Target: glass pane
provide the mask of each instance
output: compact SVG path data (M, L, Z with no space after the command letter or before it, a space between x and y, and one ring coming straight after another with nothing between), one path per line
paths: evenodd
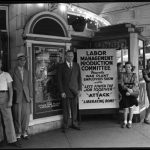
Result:
M56 115L52 112L55 112L61 109L59 95L58 97L57 83L56 74L58 63L64 62L63 61L63 54L64 50L63 48L53 47L35 46L34 47L34 56L35 54L34 63L34 87L35 91L34 102L35 113L37 114L50 112L52 116L53 115Z
M145 46L146 49L145 54L145 61L147 64L147 60L150 59L150 44L148 44L146 48Z
M139 40L139 46L138 44L139 48L139 69L142 70L143 68L143 41L141 40Z
M6 10L0 10L0 30L6 30Z
M117 50L116 53L117 63L122 62L121 54L121 50Z
M123 63L124 65L126 61L127 62L129 60L128 57L128 49L122 49L123 57Z
M124 65L126 61L127 63L128 59L128 49L120 49L116 51L117 59L117 63L120 62Z
M0 32L0 55L2 56L3 68L4 71L8 71L9 68L8 67L9 62L8 61L8 37L7 32L2 32L4 31Z
M48 35L57 36L65 37L65 34L62 28L55 20L47 18L43 18L45 19L42 19L36 23L35 27L34 25L33 33L36 34Z

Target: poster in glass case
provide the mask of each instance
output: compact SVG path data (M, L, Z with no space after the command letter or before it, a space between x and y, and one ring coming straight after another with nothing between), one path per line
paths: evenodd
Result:
M56 115L60 113L61 113L61 106L59 94L57 88L57 81L56 77L57 73L57 68L58 64L63 62L64 52L64 47L57 47L41 45L33 45L33 50L34 48L33 54L33 65L34 71L33 75L34 83L34 117L42 117Z

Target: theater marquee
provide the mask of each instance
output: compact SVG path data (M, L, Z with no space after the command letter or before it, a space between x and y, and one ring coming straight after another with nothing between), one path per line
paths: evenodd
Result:
M117 73L116 50L114 49L78 49L77 52L77 60L79 64L81 69L82 83L82 91L81 96L79 99L79 109L90 109L111 108L118 108L119 104L118 103L118 92Z

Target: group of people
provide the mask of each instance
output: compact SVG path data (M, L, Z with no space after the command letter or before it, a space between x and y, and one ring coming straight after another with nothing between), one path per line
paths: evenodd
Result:
M121 127L123 128L128 127L126 128L130 128L132 127L133 111L133 107L139 105L139 103L137 99L139 95L139 84L138 82L136 73L133 72L135 67L133 66L131 62L127 61L129 62L126 62L124 68L125 69L123 72L123 65L122 63L118 63L117 65L118 75L118 81L119 97L120 101L119 103L120 109L123 109L123 122L121 123ZM148 59L147 62L147 68L145 69L143 69L143 79L144 77L146 84L146 88L149 102L150 100L150 59ZM150 120L148 119L150 112L150 104L149 106L146 110L145 118L143 123L150 124ZM129 113L129 119L128 116L128 111Z
M10 73L3 71L2 66L2 58L0 58L0 146L4 145L5 144L4 133L6 134L7 142L10 145L14 146L21 147L21 143L20 140L21 138L25 139L29 139L28 133L28 129L30 113L30 103L32 100L32 90L30 90L29 79L29 72L25 69L26 57L24 53L18 53L17 56L17 66Z
M30 103L32 100L32 95L33 95L29 79L29 72L25 69L26 57L24 53L18 53L17 56L17 60L18 62L16 67L10 73L2 71L2 58L0 58L0 119L0 144L2 144L4 139L3 130L5 129L6 136L8 144L21 147L20 138L29 139L28 133L28 129L30 113ZM57 76L58 88L62 102L63 118L63 122L62 131L65 133L70 127L76 130L80 130L78 118L78 99L81 94L82 87L81 74L79 64L73 61L74 55L73 51L69 50L65 52L65 59L64 63L58 65ZM126 127L131 128L132 126L133 113L133 109L134 105L138 106L139 104L137 99L139 94L139 86L136 73L133 72L134 68L131 62L125 62L125 71L122 71L123 67L122 63L117 63L118 73L118 86L119 90L120 108L124 110L123 121L121 125L122 129ZM148 98L150 101L150 58L147 62L147 68L143 70L143 76L146 82L146 86ZM150 104L146 111L145 119L143 123L150 124L148 118L150 111ZM1 118L5 124L2 124ZM129 112L129 120L128 117L128 110Z
M32 97L33 93L30 85L31 81L29 81L29 72L25 69L26 57L24 53L17 53L17 65L10 73L2 71L2 58L0 58L0 146L4 144L4 128L5 130L6 136L8 144L16 146L21 148L21 144L20 140L21 138L25 139L29 139L28 133L28 129L30 114L30 102L32 101ZM78 115L78 96L80 96L80 92L82 87L81 78L81 74L79 64L73 61L74 55L73 51L67 51L65 55L65 62L59 65L58 69L57 74L58 89L60 93L60 97L62 98L63 120L63 127L61 131L66 132L69 127L70 127L76 130L80 130L80 128L77 117ZM3 119L4 124L1 123Z

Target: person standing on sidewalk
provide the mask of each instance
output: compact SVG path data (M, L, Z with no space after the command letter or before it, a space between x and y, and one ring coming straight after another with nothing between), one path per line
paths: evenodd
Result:
M145 120L144 118L144 123L149 124L150 124L150 120L148 119L150 112L150 59L147 60L147 65L146 69L143 70L143 77L146 83L146 89L149 102L149 105L147 109L146 108Z
M16 137L15 130L13 122L12 114L11 110L12 104L13 91L12 86L12 81L13 81L9 73L2 71L2 59L0 56L0 146L3 146L4 144L4 137L3 133L4 133L3 129L2 120L3 120L5 128L5 132L8 144L14 146L21 147L21 143L18 142Z
M78 110L77 106L78 102L78 96L80 96L80 92L82 87L81 78L81 74L79 64L75 62L73 62L74 56L74 55L73 51L68 50L65 55L66 61L58 66L58 87L62 101L63 115L63 132L65 132L69 127L69 119L70 113L71 111L72 123L72 128L77 130L81 130L80 129L77 119L77 114Z
M18 65L15 67L12 73L13 83L14 97L13 112L14 123L17 139L20 139L22 136L24 139L28 139L28 129L30 113L30 103L32 99L32 93L30 87L29 74L28 70L25 69L26 57L24 53L18 53L17 56Z
M133 66L131 62L126 62L125 65L125 71L126 72L122 73L121 80L121 87L122 91L121 89L122 98L119 104L120 104L120 108L123 108L124 112L124 118L123 118L124 120L123 125L122 123L121 127L124 128L127 126L129 128L133 127L132 126L133 110L133 105L138 106L138 102L137 97L138 97L139 89L138 84L137 77L136 73L133 73ZM127 124L128 109L129 111L129 120Z

